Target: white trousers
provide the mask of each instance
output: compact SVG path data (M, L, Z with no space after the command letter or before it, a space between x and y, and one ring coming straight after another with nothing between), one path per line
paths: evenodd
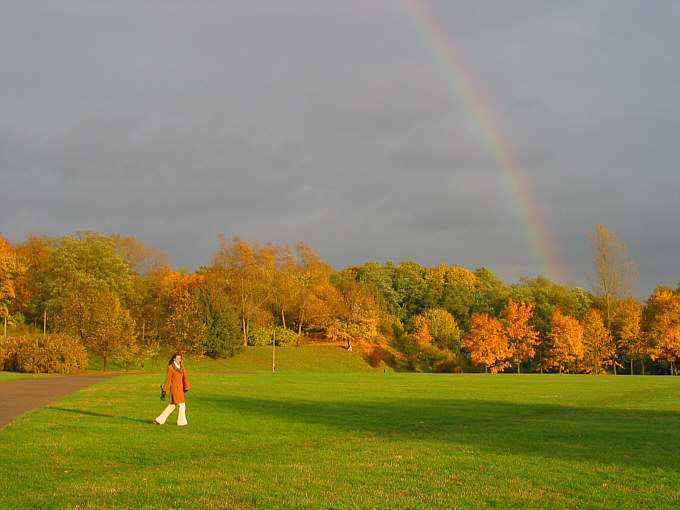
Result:
M174 410L176 406L175 404L169 404L161 414L157 417L155 421L160 424L164 424L169 416ZM185 403L176 404L179 406L177 425L182 426L187 425L186 413L185 408Z

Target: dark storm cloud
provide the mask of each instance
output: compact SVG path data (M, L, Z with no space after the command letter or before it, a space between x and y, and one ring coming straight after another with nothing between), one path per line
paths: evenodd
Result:
M82 228L133 235L168 252L174 265L198 266L209 262L221 234L277 242L305 240L320 252L321 258L338 268L362 262L411 259L428 266L443 263L488 267L508 284L541 270L520 211L476 116L475 106L450 82L448 70L408 8L397 2L79 2L49 2L3 2L0 6L0 232L15 242L34 234L64 235ZM501 130L506 133L532 191L532 199L556 242L568 278L585 287L589 253L586 229L604 221L625 243L640 266L640 294L648 294L658 280L673 286L680 277L680 228L675 221L680 177L678 27L679 3L563 2L426 2L467 62Z

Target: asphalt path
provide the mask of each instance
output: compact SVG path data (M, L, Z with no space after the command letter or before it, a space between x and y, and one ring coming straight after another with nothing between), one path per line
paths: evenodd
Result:
M121 374L84 374L86 375L63 376L52 376L18 379L0 382L0 430L18 416L32 409L43 406L79 389L86 387L108 378L114 377Z

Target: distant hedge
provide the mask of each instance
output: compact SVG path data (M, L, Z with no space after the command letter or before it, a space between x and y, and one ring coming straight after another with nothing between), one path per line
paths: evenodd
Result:
M4 370L31 373L70 374L84 371L87 362L87 358L85 350L80 342L66 335L60 334L45 336L40 335L28 336L0 336L0 370Z

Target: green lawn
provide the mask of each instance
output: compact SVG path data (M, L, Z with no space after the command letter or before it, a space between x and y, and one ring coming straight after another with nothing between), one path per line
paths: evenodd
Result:
M20 379L31 377L41 377L41 374L32 374L13 372L0 371L0 382L9 380Z
M597 376L567 375L399 374L379 373L190 373L192 389L187 395L188 427L176 428L173 415L164 427L151 424L164 405L156 396L162 374L132 375L109 379L21 417L0 432L0 508L150 508L383 508L549 508L674 509L680 506L680 377Z

